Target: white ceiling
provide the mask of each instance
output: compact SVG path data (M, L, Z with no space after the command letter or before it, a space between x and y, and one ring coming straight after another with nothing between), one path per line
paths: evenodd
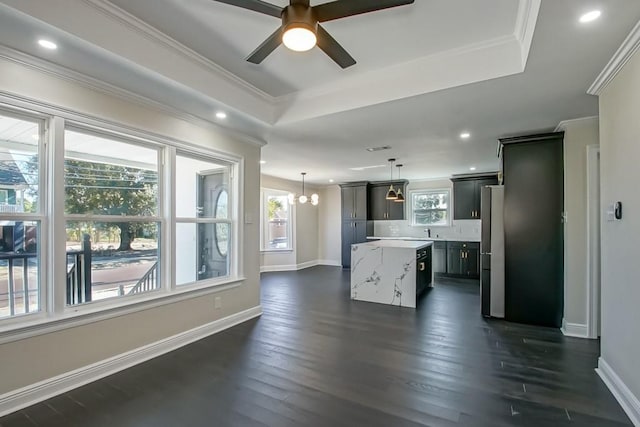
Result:
M597 99L585 92L640 17L640 1L631 0L418 0L412 5L329 22L323 26L356 58L357 65L343 71L318 49L298 55L280 47L258 66L243 61L279 24L278 19L209 0L61 0L46 3L36 0L1 0L0 5L0 36L7 55L23 52L112 84L187 113L268 142L263 149L263 173L297 180L304 169L309 182L387 179L388 168L353 171L348 168L385 164L388 157L397 157L403 164L403 179L427 179L468 172L471 165L484 172L497 169L496 140L502 136L551 130L562 120L597 115ZM55 39L61 47L54 53L41 51L33 41L44 36ZM582 13L597 8L603 11L601 19L585 26L576 21ZM391 144L391 150L369 154L364 148ZM223 122L214 118L214 112L223 108L230 116ZM473 136L464 142L457 136L467 129ZM284 0L272 0L273 4L284 5Z

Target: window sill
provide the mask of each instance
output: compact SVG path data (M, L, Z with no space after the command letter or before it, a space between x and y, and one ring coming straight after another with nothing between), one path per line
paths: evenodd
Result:
M124 299L110 301L106 304L88 304L66 309L64 313L54 317L43 313L36 314L28 321L13 324L0 327L0 345L7 343L84 325L166 305L241 286L247 278L237 277L213 283L188 285L182 285L171 292L159 290L142 295L138 298Z
M263 249L259 252L262 253L292 253L293 251L293 249L287 248L285 249Z

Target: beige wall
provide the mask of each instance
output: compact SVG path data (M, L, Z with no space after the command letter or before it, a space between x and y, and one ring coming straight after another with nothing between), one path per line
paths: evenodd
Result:
M594 117L563 122L558 129L565 131L564 140L564 208L567 218L564 230L565 297L564 312L564 319L566 323L583 327L586 334L587 315L586 311L587 303L587 192L587 146L599 144L599 135L598 118Z
M640 276L640 263L638 257L640 242L640 198L637 193L640 180L640 170L638 163L640 156L640 52L636 53L604 90L600 96L600 122L602 242L602 279L601 356L622 380L637 399L640 399L640 369L637 364L640 359L640 288L638 284ZM623 202L623 219L619 221L608 221L606 213L608 206L616 201Z
M0 345L0 394L88 365L227 316L259 305L259 273L258 220L250 224L239 223L241 238L240 262L244 267L243 274L246 278L240 286L215 293L222 298L222 309L214 311L214 293L138 312ZM0 58L0 95L15 95L128 127L241 156L244 160L244 212L255 218L259 218L259 167L260 147L229 136L213 127L200 126L168 115L150 107L124 100L55 76Z
M319 256L323 263L331 265L341 265L341 188L337 185L332 185L324 188L321 192L321 198L322 202L320 206L319 229Z
M294 269L300 264L319 261L319 212L324 201L321 196L319 205L314 206L309 203L294 205L292 213L293 229L292 243L294 248L290 251L262 251L260 257L262 269ZM285 191L296 194L300 194L302 189L302 181L291 181L262 174L261 179L261 188ZM314 192L322 196L320 189L314 186L305 184L305 193L308 197Z

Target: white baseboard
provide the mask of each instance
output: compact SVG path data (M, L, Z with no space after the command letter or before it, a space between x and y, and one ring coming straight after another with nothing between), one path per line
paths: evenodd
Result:
M341 260L318 260L318 264L321 265L331 266L342 267L342 263Z
M319 265L341 266L341 262L333 260L313 260L302 263L287 265L268 265L260 267L260 272L271 272L294 271L301 270L307 268Z
M101 361L22 388L0 395L0 417L102 378L169 352L206 337L256 317L262 314L261 305L229 316L181 333Z
M600 377L607 386L616 399L632 422L636 427L640 427L640 400L631 391L605 360L601 356L598 361L598 367L596 371Z
M567 323L565 319L563 319L562 322L561 332L566 336L581 338L590 338L588 334L588 329L587 325L583 324L571 323Z

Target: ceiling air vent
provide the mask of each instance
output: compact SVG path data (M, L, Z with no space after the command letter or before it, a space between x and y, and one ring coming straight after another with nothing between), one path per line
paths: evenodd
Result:
M391 149L393 147L386 145L385 146L375 147L366 148L367 151L372 152L387 150Z

